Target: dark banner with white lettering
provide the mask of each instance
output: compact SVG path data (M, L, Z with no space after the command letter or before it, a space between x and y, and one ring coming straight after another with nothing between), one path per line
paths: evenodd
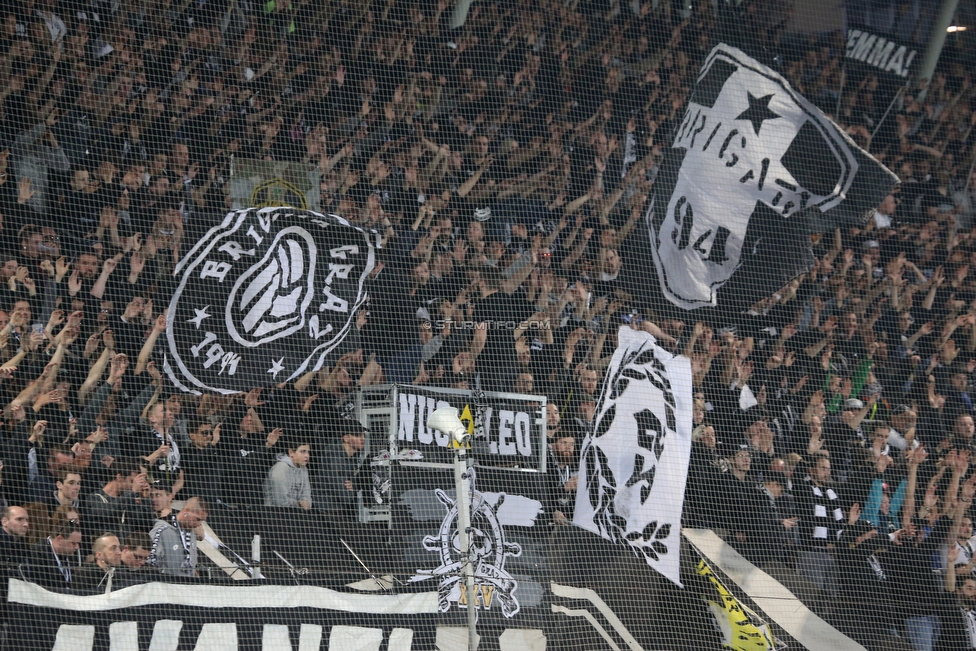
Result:
M366 301L365 280L374 267L377 233L360 228L337 216L289 208L262 208L232 212L197 243L174 269L178 284L169 306L166 331L168 346L164 367L175 385L186 391L232 393L291 380L322 367L329 360L336 358L341 344L353 324L357 308Z
M900 42L892 35L881 33L867 26L856 24L850 24L847 31L846 62L861 64L868 67L877 74L900 86L907 82L913 69L917 64L916 60L918 53L914 45L910 43Z
M479 531L480 569L477 594L479 647L501 651L538 651L573 648L601 651L613 649L700 649L747 648L762 651L787 648L851 648L852 642L807 611L794 596L742 558L711 532L699 531L681 545L682 590L627 550L577 527L559 527L557 536L534 536L532 530L514 525L501 534L479 515L472 522ZM368 578L336 588L290 582L146 583L91 596L58 594L19 579L8 582L6 647L28 651L144 651L148 649L227 651L287 651L325 648L334 651L463 651L467 649L466 604L451 602L443 609L443 592L434 584L450 577L446 574L432 576L432 581L402 581L390 575ZM742 587L721 568L725 562L734 567ZM494 502L498 519L507 519L499 502ZM770 606L774 612L764 612L760 604Z
M476 450L481 464L541 469L545 456L545 397L506 393L476 392L401 385L397 387L396 407L398 414L396 444L400 451L414 449L423 453L425 462L449 462L452 458L448 434L427 427L426 422L432 412L441 407L456 407L461 421L476 440Z
M884 112L896 99L899 93L911 80L921 61L921 53L916 45L890 34L865 25L849 22L845 55L846 88L855 89L869 83L874 89L873 95L875 106L861 116L872 132L880 126L887 126L871 151L879 151L888 132L895 128L895 120L889 115L885 124L880 123ZM871 78L877 78L877 84L871 84Z
M923 50L928 42L941 5L941 0L844 0L843 5L844 18L847 25L854 26L874 34L889 35L900 44L913 44Z

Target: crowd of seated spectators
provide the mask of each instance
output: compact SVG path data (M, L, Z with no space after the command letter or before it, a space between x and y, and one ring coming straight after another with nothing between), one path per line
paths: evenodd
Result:
M971 73L960 65L940 70L921 99L915 84L898 97L889 116L874 77L843 83L843 34L785 40L780 22L762 32L766 48L783 48L782 73L902 179L866 225L816 237L814 269L745 311L735 324L684 323L634 301L617 282L622 269L643 269L654 284L651 261L623 258L620 244L637 228L662 157L717 28L710 2L683 12L666 2L488 1L474 4L462 29L447 30L452 2L424 1L199 0L193 1L25 0L0 12L0 400L2 404L2 560L49 589L99 592L165 575L193 577L207 516L219 509L271 506L353 519L366 431L344 416L356 388L384 382L546 395L553 482L546 518L555 533L572 520L579 450L621 325L651 332L663 346L693 359L695 425L684 525L715 529L750 560L783 581L819 613L870 648L964 648L976 613L976 542L972 527L976 346L976 288ZM234 157L310 164L321 171L321 208L383 233L380 263L338 363L296 381L235 396L180 394L160 371L174 264L227 212ZM463 326L498 321L520 324L514 329Z

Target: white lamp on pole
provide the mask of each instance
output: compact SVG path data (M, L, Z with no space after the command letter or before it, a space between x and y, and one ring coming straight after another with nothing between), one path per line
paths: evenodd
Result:
M474 651L477 647L476 620L476 607L473 564L470 548L471 518L471 497L469 489L470 467L471 460L467 453L471 435L459 418L457 409L452 407L443 407L432 412L427 422L427 427L450 435L454 449L454 473L460 550L462 558L462 576L466 593L469 651Z

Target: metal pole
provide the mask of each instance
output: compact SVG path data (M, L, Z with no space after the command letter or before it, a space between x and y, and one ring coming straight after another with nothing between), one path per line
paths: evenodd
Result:
M901 95L907 88L907 86L901 86L893 99L889 104L885 112L872 133L868 143L868 151L870 151L870 147L874 137L880 129L891 110L899 99Z
M946 39L947 29L951 24L957 8L958 0L942 0L939 13L932 28L928 43L918 74L918 80L926 79L926 83L919 93L917 99L921 100L925 98L929 85L932 81L934 73Z
M458 528L460 549L462 558L462 575L467 603L468 647L469 651L475 651L477 647L477 635L476 631L477 605L476 601L473 566L470 547L471 517L470 511L471 499L469 488L470 470L467 463L466 447L460 446L455 451L454 468L458 518Z
M474 0L458 0L451 18L449 26L452 30L460 27L465 23L470 7Z
M834 118L836 122L840 123L840 114L842 106L842 97L846 81L846 59L842 66L840 87L838 92L838 96Z

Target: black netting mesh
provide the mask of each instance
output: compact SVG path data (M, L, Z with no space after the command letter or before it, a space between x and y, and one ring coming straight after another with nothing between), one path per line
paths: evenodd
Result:
M926 651L976 648L976 551L971 518L976 352L976 239L972 1L851 2L827 11L811 2L619 0L19 0L0 7L0 495L2 499L0 649L117 650L341 650L496 650L883 649ZM929 48L946 38L933 73Z

